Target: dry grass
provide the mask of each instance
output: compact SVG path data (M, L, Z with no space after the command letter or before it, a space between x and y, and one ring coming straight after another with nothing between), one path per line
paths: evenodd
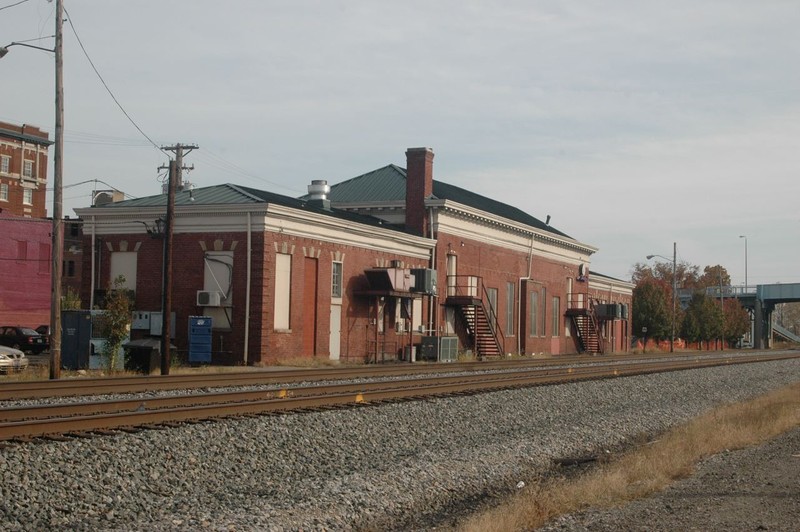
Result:
M610 507L660 491L674 481L690 475L699 460L726 450L743 448L760 444L800 425L800 383L744 403L729 405L695 419L666 433L657 441L625 454L618 460L601 465L586 475L566 481L545 481L526 488L499 507L467 518L459 528L466 532L485 532L535 529L556 516L593 507Z

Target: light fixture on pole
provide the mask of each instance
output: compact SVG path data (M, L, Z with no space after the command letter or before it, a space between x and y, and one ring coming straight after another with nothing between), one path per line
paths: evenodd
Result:
M55 53L55 115L53 197L51 259L52 263L51 274L50 335L50 367L49 374L51 379L60 379L61 361L61 311L63 243L63 193L62 186L63 164L63 126L64 112L62 35L64 10L62 0L56 0L55 23L55 48L50 49L24 43L15 42L0 48L0 58L4 57L12 46L22 46Z
M745 286L744 293L748 292L748 269L747 246L747 236L745 235L739 235L739 238L743 238L744 240L745 262Z
M676 315L676 299L677 293L676 284L677 280L676 275L676 262L677 252L676 241L673 244L673 254L672 263L673 267L672 274L672 303L671 326L671 331L669 343L670 345L670 353L674 352L675 325ZM646 257L649 260L655 257L659 257L669 261L667 257L660 255L653 254Z

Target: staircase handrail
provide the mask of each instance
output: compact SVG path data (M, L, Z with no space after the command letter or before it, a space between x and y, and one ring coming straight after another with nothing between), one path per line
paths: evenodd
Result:
M588 298L588 313L590 317L593 326L595 330L597 335L599 352L604 354L604 341L603 337L602 332L599 327L595 308L596 304L600 304L599 300L595 298Z
M500 348L501 352L504 350L505 344L505 338L498 322L496 311L491 304L486 288L481 278L478 278L483 292L482 302L484 303L484 309L488 309L487 316L490 327Z

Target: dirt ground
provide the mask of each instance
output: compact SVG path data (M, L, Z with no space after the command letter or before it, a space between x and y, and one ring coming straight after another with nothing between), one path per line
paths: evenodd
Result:
M756 448L722 453L702 462L691 477L676 483L664 491L651 497L609 510L593 510L562 517L549 524L542 530L639 531L755 531L759 530L780 531L800 531L800 427Z

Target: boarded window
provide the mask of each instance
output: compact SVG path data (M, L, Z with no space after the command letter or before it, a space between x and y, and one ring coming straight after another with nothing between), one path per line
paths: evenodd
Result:
M529 317L529 336L533 337L538 335L538 292L530 292Z
M110 268L109 279L112 284L117 277L121 275L124 276L125 282L119 287L125 289L132 290L136 290L137 272L137 252L112 252L110 260Z
M560 312L560 297L552 297L552 336L556 337L560 336L560 325L561 321Z
M507 283L506 306L505 319L506 321L505 334L509 336L514 334L514 314L515 292L515 285L512 281Z
M204 281L203 290L212 292L212 291L220 292L221 306L232 306L233 302L233 269L234 257L232 251L217 251L204 253Z
M286 330L290 329L290 312L291 290L291 255L278 253L276 256L275 277L274 322L274 328L278 330Z
M422 299L414 299L413 302L412 329L418 332L423 324L423 304Z
M51 269L51 245L48 243L39 243L38 270L39 274L49 274Z
M540 314L541 324L539 332L542 336L546 336L546 310L547 290L543 287L541 291L541 310Z

